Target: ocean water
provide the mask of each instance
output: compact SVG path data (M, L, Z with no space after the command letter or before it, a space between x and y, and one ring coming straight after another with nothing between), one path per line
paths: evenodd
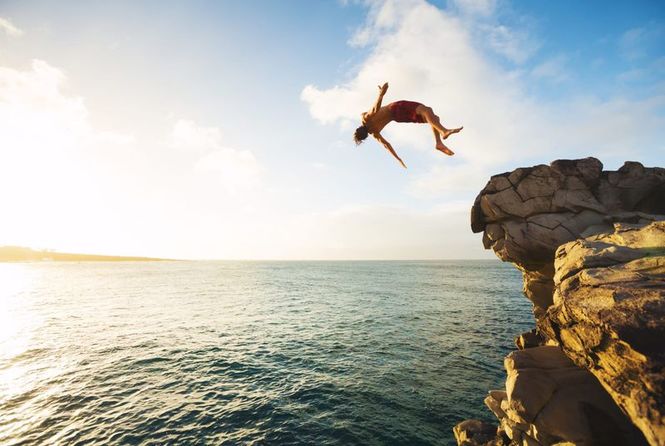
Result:
M512 349L513 336L534 326L529 303L522 295L520 275L513 267L494 261L360 262L201 262L0 264L0 444L142 444L391 445L455 445L451 428L465 418L493 419L482 402L487 390L503 386L502 358Z

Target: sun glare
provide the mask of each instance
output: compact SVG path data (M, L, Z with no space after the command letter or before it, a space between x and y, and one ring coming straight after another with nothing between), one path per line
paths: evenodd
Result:
M0 264L0 359L6 359L22 352L26 347L29 341L25 331L32 324L25 312L26 299L24 294L31 288L34 272L29 270L29 265L19 264Z

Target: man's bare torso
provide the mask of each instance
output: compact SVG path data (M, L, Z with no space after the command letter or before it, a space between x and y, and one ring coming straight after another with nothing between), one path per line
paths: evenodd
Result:
M362 113L362 122L367 128L369 133L372 134L380 133L381 130L392 120L392 116L390 108L390 104L380 107L376 113L366 112Z

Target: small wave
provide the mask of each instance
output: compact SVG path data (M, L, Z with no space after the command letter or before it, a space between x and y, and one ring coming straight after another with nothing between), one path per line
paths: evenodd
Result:
M52 350L48 348L30 348L8 359L5 363L1 368L6 368L18 364L22 362L27 362L47 356Z
M0 387L0 444L199 444L362 445L366 444L453 445L451 427L463 417L484 418L482 397L505 378L501 365L506 349L505 334L528 325L532 319L524 299L504 284L514 280L513 289L520 289L519 276L500 263L449 262L215 263L189 263L150 265L70 265L65 269L57 265L39 265L46 287L32 296L47 321L30 341L29 348L5 361ZM490 273L508 292L486 284ZM514 308L524 310L523 318Z

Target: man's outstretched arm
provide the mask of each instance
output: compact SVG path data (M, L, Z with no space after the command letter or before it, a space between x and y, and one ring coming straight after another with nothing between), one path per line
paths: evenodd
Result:
M388 141L383 138L380 134L374 134L373 136L394 156L402 166L406 169L407 167L402 160L397 154Z
M372 110L372 113L376 113L381 107L383 97L386 93L388 88L388 84L387 82L380 86L379 87L380 92L376 102Z

